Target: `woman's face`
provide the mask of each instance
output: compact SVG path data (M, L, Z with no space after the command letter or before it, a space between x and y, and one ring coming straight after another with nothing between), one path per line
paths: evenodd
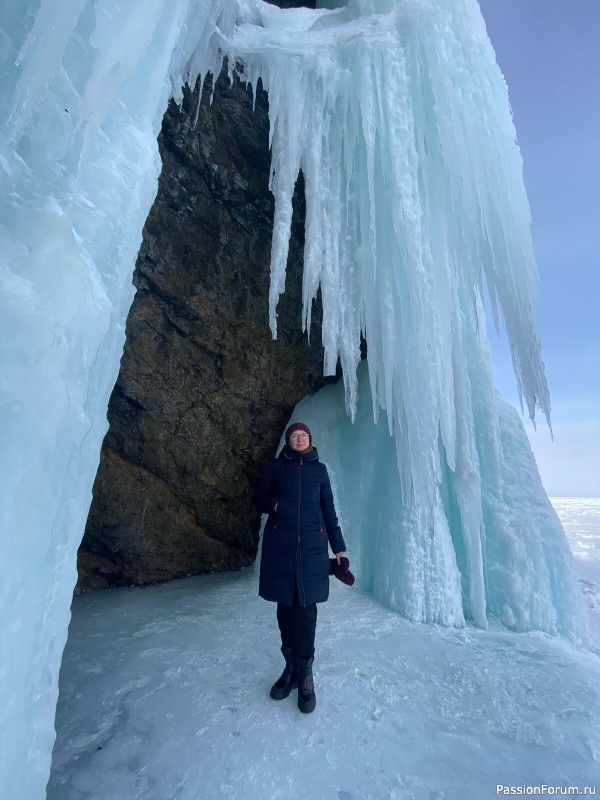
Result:
M297 431L293 431L289 437L289 445L292 450L297 451L302 451L309 447L309 435L303 431L295 430Z

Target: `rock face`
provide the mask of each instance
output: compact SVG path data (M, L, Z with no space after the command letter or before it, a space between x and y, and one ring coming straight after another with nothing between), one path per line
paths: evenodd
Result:
M79 589L162 581L192 573L237 569L250 564L255 557L260 519L252 505L251 492L266 461L272 456L295 402L323 385L320 322L314 323L309 344L300 327L303 220L303 188L298 185L286 291L279 304L278 341L272 341L268 325L269 266L273 203L267 184L269 171L267 96L260 91L254 111L250 92L236 80L231 87L223 74L218 80L212 107L207 86L202 93L198 125L193 124L200 95L187 93L181 110L171 102L159 140L163 166L157 198L147 221L134 277L137 292L127 324L127 339L119 376L107 411L110 427L105 439L88 522L79 555ZM316 308L312 319L320 320L321 310Z

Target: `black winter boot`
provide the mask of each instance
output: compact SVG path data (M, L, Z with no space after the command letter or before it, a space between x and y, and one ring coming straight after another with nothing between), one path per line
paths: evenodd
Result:
M310 713L316 708L316 697L314 687L312 669L314 658L312 657L308 659L297 658L296 662L298 686L298 708L304 713Z
M297 674L294 653L292 648L283 648L282 646L281 651L286 661L286 665L281 675L271 688L270 694L271 698L278 700L286 698L290 694L291 690L297 686Z

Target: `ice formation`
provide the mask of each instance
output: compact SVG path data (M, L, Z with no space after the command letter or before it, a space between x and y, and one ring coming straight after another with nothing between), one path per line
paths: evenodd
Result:
M269 94L273 154L271 184L276 200L272 266L271 323L275 332L277 298L283 290L293 187L299 168L305 173L307 200L304 320L319 286L323 295L326 372L343 363L347 410L356 415L360 331L368 339L370 388L375 414L384 409L392 433L400 488L387 499L409 516L422 608L412 608L412 617L458 624L465 612L481 625L509 596L515 627L539 627L579 637L583 625L573 584L552 574L535 584L512 570L526 538L513 532L496 545L488 511L492 504L497 518L515 513L498 450L501 431L482 339L484 284L495 315L503 313L517 377L530 413L550 410L532 312L536 284L528 212L506 92L475 0L351 0L347 8L285 11L251 0L22 0L0 10L0 170L0 280L2 287L2 523L0 746L3 795L15 800L42 798L49 765L60 658L66 638L76 550L82 535L106 420L106 405L117 374L126 316L132 297L131 276L145 218L155 194L159 165L156 138L169 95L180 96L181 83L220 69L224 53L254 85L260 77ZM391 526L379 546L392 552L405 528ZM548 572L543 553L533 572ZM532 592L531 613L520 614Z
M359 401L354 427L344 410L343 388L337 383L300 402L291 416L308 422L321 457L328 466L336 497L340 499L340 519L353 564L357 565L357 586L409 619L460 626L468 619L485 628L489 618L517 631L535 629L572 636L586 635L571 553L559 521L545 493L523 425L516 411L492 391L489 367L474 349L465 354L466 370L470 375L475 408L486 408L486 430L477 430L474 455L481 472L468 483L463 475L446 464L430 510L425 517L418 507L406 501L396 467L396 442L389 435L385 419L375 424L368 399L369 390L368 363L363 361L358 370Z

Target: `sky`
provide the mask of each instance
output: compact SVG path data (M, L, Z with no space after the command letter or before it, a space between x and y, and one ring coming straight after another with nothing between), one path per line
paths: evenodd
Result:
M507 83L524 164L524 176L532 212L534 241L540 277L539 329L551 398L554 441L541 415L535 431L527 419L526 428L549 496L600 496L600 269L600 47L600 0L478 0L496 56ZM505 398L518 407L518 397L504 331L500 337L490 328L496 386Z

